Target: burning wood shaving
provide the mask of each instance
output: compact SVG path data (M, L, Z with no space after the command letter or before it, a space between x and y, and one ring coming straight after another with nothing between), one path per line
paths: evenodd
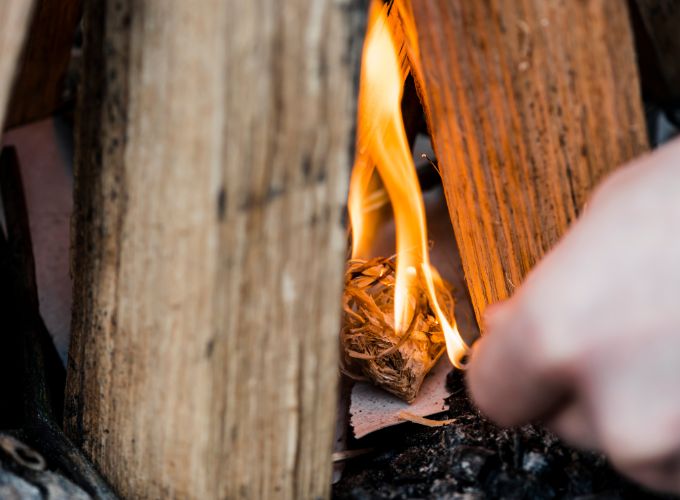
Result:
M368 260L350 260L346 270L343 302L344 316L340 336L343 352L341 359L341 370L355 380L368 380L410 403L414 401L426 375L446 349L444 335L427 298L424 285L419 288L420 292L414 299L414 316L405 332L394 332L394 291L396 266L394 257L388 258L379 257ZM445 311L453 312L453 299L450 291L444 284L436 289L439 301Z
M410 412L401 410L398 415L402 420L404 420L421 425L429 427L437 427L449 425L455 423L456 419L435 420L410 413Z

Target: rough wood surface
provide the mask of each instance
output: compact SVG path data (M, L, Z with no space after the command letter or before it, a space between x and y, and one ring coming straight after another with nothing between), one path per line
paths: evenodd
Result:
M17 62L20 56L28 29L34 2L33 0L7 0L0 3L0 131L5 121L6 108L9 97L10 90L15 79Z
M62 101L64 79L70 58L77 24L80 18L81 0L39 0L35 8L28 38L14 85L11 94L11 103L9 107L5 124L7 128L16 126L48 116L60 106Z
M478 2L443 0L420 0L412 2L420 49L422 78L419 82L470 293L479 322L488 304L507 298L531 268L577 218L594 185L617 166L647 150L636 64L625 0L556 1L530 0L494 0Z
M81 95L75 188L73 337L69 357L64 425L122 496L129 498L315 498L328 496L335 412L338 340L346 235L341 219L352 157L355 90L365 5L357 0L218 1L132 0L124 1L89 1L85 8L84 84Z

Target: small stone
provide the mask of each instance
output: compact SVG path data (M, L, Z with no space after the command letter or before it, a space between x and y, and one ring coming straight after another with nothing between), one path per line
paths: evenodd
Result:
M538 476L546 472L549 468L549 463L547 459L543 454L534 451L524 454L522 462L522 469L528 473L533 475Z
M490 450L483 448L467 446L459 446L456 450L452 459L453 463L453 475L459 480L470 483L475 483L481 481L487 470L492 458L494 457L494 453Z

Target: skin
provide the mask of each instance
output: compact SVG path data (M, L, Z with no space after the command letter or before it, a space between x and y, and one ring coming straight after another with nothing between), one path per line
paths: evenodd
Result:
M469 367L468 384L472 397L481 410L504 427L540 420L575 446L603 451L622 473L653 489L680 493L680 141L676 141L618 170L599 186L581 218L555 248L536 267L510 300L490 307L486 316L487 334L476 345Z

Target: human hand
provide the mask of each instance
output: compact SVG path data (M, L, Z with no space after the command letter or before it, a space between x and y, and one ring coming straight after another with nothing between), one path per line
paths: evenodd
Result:
M539 263L510 301L490 307L487 316L487 334L477 343L469 366L468 381L471 395L482 411L502 425L510 426L540 419L573 445L603 451L621 472L652 488L680 492L680 140L617 171L599 187L583 215L561 242Z

